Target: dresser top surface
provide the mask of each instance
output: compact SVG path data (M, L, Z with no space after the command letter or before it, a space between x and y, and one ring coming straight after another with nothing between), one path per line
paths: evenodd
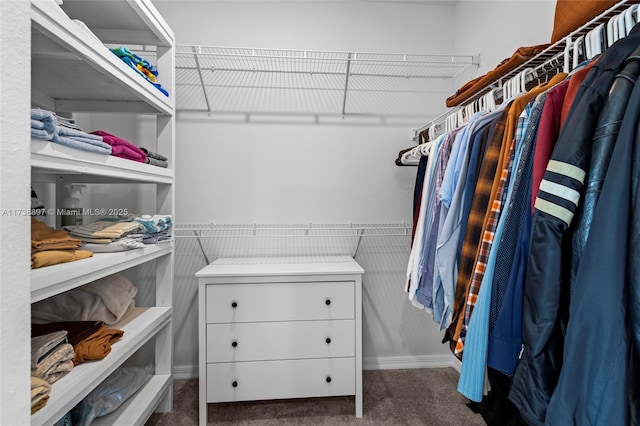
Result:
M351 256L314 256L312 257L285 257L219 258L195 274L197 278L227 276L262 276L285 275L312 274L324 275L331 274L363 274L364 270Z

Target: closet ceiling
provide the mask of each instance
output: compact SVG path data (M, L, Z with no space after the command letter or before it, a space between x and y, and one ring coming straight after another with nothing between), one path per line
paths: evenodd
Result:
M394 120L422 120L440 114L445 108L445 100L455 89L456 82L472 77L479 64L479 58L474 56L451 56L261 49L179 45L176 49L176 108L181 111L199 111L214 115L240 114L250 118L259 115L277 115L350 118L365 117L386 122Z

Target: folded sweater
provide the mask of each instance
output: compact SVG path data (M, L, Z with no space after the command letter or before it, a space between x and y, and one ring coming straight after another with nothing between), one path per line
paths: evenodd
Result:
M111 351L111 346L122 338L124 334L123 330L112 329L108 329L103 325L100 329L79 343L74 348L75 356L73 360L74 366L84 362L104 359Z
M93 256L93 252L86 250L45 250L47 251L34 252L31 256L31 268L33 269L65 263L76 261L92 257Z
M31 245L32 253L47 250L58 250L75 249L79 248L81 244L81 240L73 237L63 230L54 230L44 223L43 223L32 217L31 220Z

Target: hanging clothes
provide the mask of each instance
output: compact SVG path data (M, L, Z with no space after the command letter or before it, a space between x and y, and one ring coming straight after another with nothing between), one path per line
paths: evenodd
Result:
M563 268L568 256L562 245L563 237L571 224L585 180L596 122L616 75L623 67L626 59L640 43L640 30L637 25L628 36L618 41L605 51L586 77L577 94L564 127L546 169L535 204L529 261L527 269L523 314L523 352L512 382L510 399L520 410L523 418L532 425L545 424L547 407L556 386L563 363L564 332L567 322L562 307L568 306L568 290Z

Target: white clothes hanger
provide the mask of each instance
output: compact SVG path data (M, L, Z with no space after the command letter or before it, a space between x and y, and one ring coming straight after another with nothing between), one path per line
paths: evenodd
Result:
M579 36L573 44L573 65L572 69L576 69L580 63L580 57L581 47L584 47L584 44L585 36Z
M632 29L640 20L640 9L638 4L635 4L630 7L624 12L625 31L625 35L629 35ZM634 19L634 12L636 13L636 17Z
M604 38L603 35L604 28L604 24L600 24L589 32L586 37L586 42L587 58L592 59L596 56L602 53L603 47L602 43Z
M619 23L620 15L615 15L607 21L607 46L610 47L613 43L619 39Z
M566 45L565 43L565 48L563 54L563 72L568 73L571 71L571 55L573 43L572 39L570 36L565 39Z

